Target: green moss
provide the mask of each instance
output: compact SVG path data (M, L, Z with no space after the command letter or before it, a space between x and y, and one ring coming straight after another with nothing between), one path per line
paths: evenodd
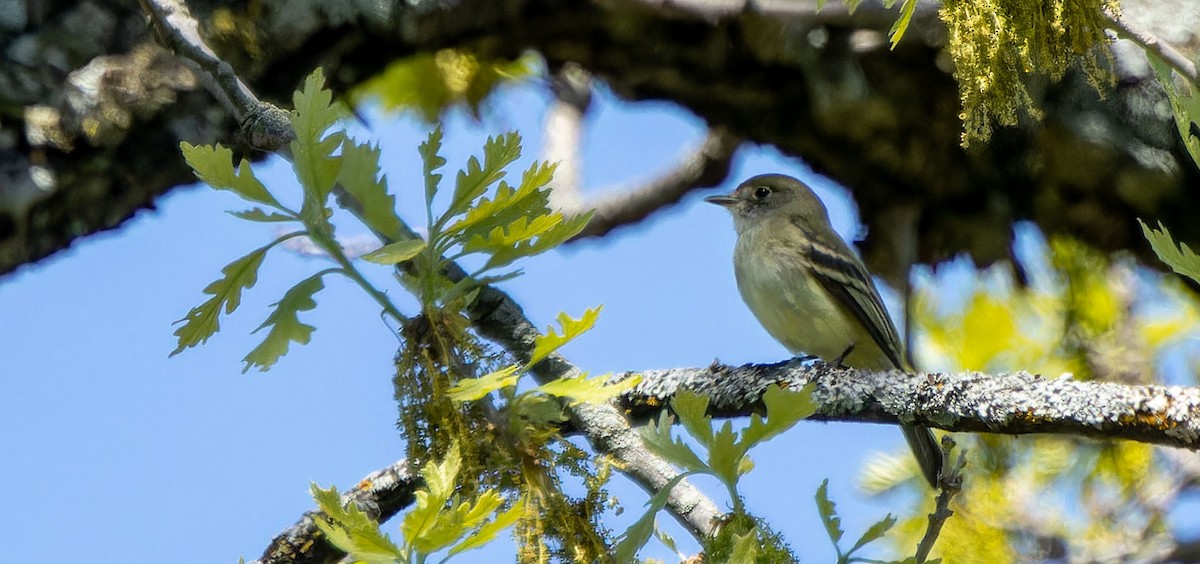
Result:
M741 536L752 530L756 533L758 547L757 556L754 560L755 564L790 564L800 561L780 534L772 530L764 520L744 513L730 515L720 528L715 536L704 544L705 562L718 563L729 563L736 536Z
M506 361L489 354L470 330L468 321L458 314L434 308L405 325L394 385L400 409L398 423L406 443L407 455L414 463L443 457L452 444L459 445L463 461L455 491L467 499L480 490L497 488L515 492L528 501L527 512L516 525L519 562L606 562L611 536L601 523L601 516L614 504L605 489L611 471L608 465L560 438L556 427L532 428L503 416L513 412L503 403L487 408L480 402L453 402L446 391L460 379L490 371ZM563 480L573 477L581 483L586 495L576 499L563 493Z

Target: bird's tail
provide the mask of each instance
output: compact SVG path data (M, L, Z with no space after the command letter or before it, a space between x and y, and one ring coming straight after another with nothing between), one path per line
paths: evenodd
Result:
M922 473L928 482L933 488L937 488L938 479L943 467L943 456L942 451L933 434L929 428L906 425L900 425L903 434L919 464Z

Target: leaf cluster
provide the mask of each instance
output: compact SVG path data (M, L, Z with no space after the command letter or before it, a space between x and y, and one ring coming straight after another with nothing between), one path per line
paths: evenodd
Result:
M707 456L702 458L687 442L672 435L673 418L665 412L641 430L642 439L649 448L684 471L661 489L649 502L647 512L626 531L616 549L617 562L629 562L653 534L655 516L665 505L672 488L688 475L701 474L715 476L728 490L735 515L745 515L744 503L736 488L740 479L754 467L747 454L751 448L780 434L814 413L817 406L811 396L813 387L808 385L798 391L789 391L772 385L763 395L766 418L754 413L748 426L739 433L733 430L730 420L714 431L712 417L707 414L709 398L687 391L678 392L671 401L672 410L690 437L706 450ZM756 561L757 544L736 542L734 551L751 550L740 563ZM749 528L745 533L753 537L759 533Z
M495 539L499 532L512 526L526 511L525 501L519 498L504 509L505 501L495 490L483 490L472 500L463 500L454 492L463 460L457 447L452 447L442 462L429 461L420 472L425 485L415 493L415 504L405 516L400 527L402 535L399 545L380 529L380 525L355 506L343 504L336 488L322 489L312 484L312 494L325 518L316 518L315 523L334 546L343 551L354 561L372 564L424 564L434 553L447 552L442 562L457 554L481 547Z
M1078 379L1106 378L1149 383L1165 368L1162 357L1187 350L1200 324L1200 309L1192 292L1175 277L1137 273L1131 279L1128 261L1113 259L1078 242L1057 235L1018 254L1028 278L1018 284L1007 265L996 265L978 273L964 285L962 270L947 268L915 282L911 313L921 353L917 362L929 371L981 370L999 372L1023 369L1046 374L1072 373ZM1143 503L1144 496L1170 482L1171 466L1153 447L1133 442L1099 442L1059 436L1011 437L983 434L957 437L974 452L969 484L954 501L961 509L943 527L935 552L947 562L1014 562L1044 559L1047 538L1072 558L1114 561L1144 559L1142 550L1171 536L1161 525L1170 511L1169 502ZM887 457L869 463L861 486L878 495L918 484L909 456ZM1151 244L1167 263L1185 273L1200 267L1196 254L1171 240L1169 232L1143 225ZM888 536L899 551L907 551L926 529L932 499L902 517ZM1012 491L1055 492L1055 496L1013 497Z
M300 321L298 314L316 307L314 295L324 288L324 276L339 273L364 287L397 321L404 318L381 292L370 286L345 255L334 237L334 228L329 219L333 212L328 201L335 185L339 185L364 205L363 222L384 237L400 238L404 229L395 211L394 197L386 189L386 178L377 179L379 149L355 142L340 131L329 131L344 112L332 101L332 93L324 87L324 77L319 69L307 78L303 87L293 98L295 109L288 115L297 137L291 144L293 168L302 188L303 200L299 211L286 206L256 176L245 158L234 168L231 149L220 146L195 146L183 141L180 149L199 180L217 189L230 191L255 206L232 215L253 222L292 224L295 229L229 264L222 270L223 276L203 290L210 297L177 322L177 346L172 355L207 341L219 328L220 315L233 313L240 305L242 292L254 286L268 250L290 239L305 236L332 258L337 266L320 271L289 289L255 332L267 330L264 340L245 356L243 373L254 367L266 371L287 353L292 343L307 344L315 328Z
M481 159L473 155L456 176L446 209L438 214L433 211L443 176L440 171L447 161L440 155L442 131L439 125L420 146L424 179L428 245L408 258L417 257L418 277L422 283L419 295L426 310L449 305L468 295L480 284L494 283L520 274L515 270L500 271L517 260L542 253L557 246L580 232L591 218L591 213L568 217L550 208L548 187L556 166L542 162L534 162L526 169L517 185L508 183L506 168L521 157L521 138L516 132L487 138ZM452 284L441 274L448 270L450 263L471 256L483 257L483 265Z
M561 313L558 318L559 327L552 326L536 338L530 356L524 363L510 365L477 378L464 378L446 392L447 398L466 407L486 402L492 414L490 421L497 424L486 431L497 437L487 456L496 457L498 452L507 452L517 475L512 480L523 495L531 500L531 511L516 527L521 561L542 562L560 559L602 561L608 557L607 531L600 525L599 517L610 505L611 498L603 491L612 467L603 459L597 460L558 436L559 424L568 418L565 406L588 402L605 402L640 382L636 377L610 385L605 377L589 377L585 374L561 378L518 392L519 380L565 345L593 327L601 309L597 308L589 309L577 320ZM574 500L565 494L562 485L564 472L582 479L586 496Z
M607 376L591 377L586 373L566 377L544 383L517 393L517 386L521 377L532 371L535 366L594 326L601 309L597 307L586 310L580 318L574 319L564 313L558 315L559 328L549 327L545 333L536 337L532 353L525 363L511 365L478 378L462 380L449 390L449 398L461 402L477 401L494 392L501 392L510 428L521 442L531 444L542 444L555 432L553 426L568 419L561 400L573 406L583 403L604 403L636 386L642 380L637 376L611 383Z
M269 370L293 343L307 344L315 328L300 321L297 314L315 308L315 294L324 288L323 277L339 273L362 287L392 319L402 323L407 319L386 296L364 278L336 240L330 199L338 187L360 220L387 244L363 257L368 262L392 266L412 263L406 282L421 299L425 310L449 306L457 310L478 286L518 276L519 270L503 270L519 259L545 252L580 232L591 215L567 217L549 208L547 188L555 166L535 161L524 173L516 186L506 182L506 168L521 157L521 138L514 132L487 139L481 159L473 156L456 176L447 210L434 214L446 159L439 155L443 131L437 126L420 148L429 236L426 242L411 232L398 216L386 176L379 177L379 148L355 141L334 127L346 111L334 102L320 69L313 72L294 96L289 117L296 136L290 147L294 172L303 192L299 210L286 205L256 177L246 158L234 166L232 150L221 146L197 146L181 142L181 152L199 180L219 190L228 190L255 206L232 214L247 221L295 225L295 229L225 266L222 277L204 289L209 298L177 322L177 346L172 355L207 341L219 328L220 317L239 308L242 292L254 286L267 251L292 238L305 237L337 264L317 273L286 292L257 331L267 329L266 338L245 357L245 369ZM483 256L483 266L469 274L447 277L452 261L469 256Z

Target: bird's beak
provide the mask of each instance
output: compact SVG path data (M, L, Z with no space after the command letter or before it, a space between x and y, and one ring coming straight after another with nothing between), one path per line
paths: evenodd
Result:
M737 203L738 199L731 195L719 195L715 196L711 196L704 199L709 203L725 207L731 206Z

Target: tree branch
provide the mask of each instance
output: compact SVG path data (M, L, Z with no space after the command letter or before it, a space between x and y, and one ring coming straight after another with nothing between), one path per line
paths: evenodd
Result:
M549 202L552 208L562 211L566 214L578 213L582 205L582 197L580 189L581 177L581 159L580 152L583 118L591 102L592 94L591 89L592 81L590 75L578 65L571 63L554 72L550 84L555 97L547 109L543 133L543 160L557 164L550 186Z
M1175 386L1137 385L1075 380L1065 377L1050 379L1029 373L987 374L976 372L916 374L839 369L819 362L809 363L794 360L773 364L732 367L716 364L706 368L684 368L623 373L617 380L641 373L644 381L621 398L621 407L640 420L654 415L677 390L688 389L711 397L710 410L716 416L743 416L754 412L766 387L775 384L796 388L810 382L816 385L813 397L822 405L811 419L864 422L917 424L952 431L1012 434L1059 433L1106 439L1123 439L1194 450L1200 447L1200 388Z
M1196 87L1200 87L1200 76L1194 63L1168 43L1162 41L1153 34L1132 27L1119 15L1106 8L1102 11L1109 24L1109 28L1117 32L1118 37L1132 41L1144 50L1157 56Z
M385 521L415 501L415 492L421 485L421 478L410 474L407 459L402 459L389 466L368 475L350 490L341 495L342 504L353 504L379 523ZM297 523L276 536L267 547L260 559L248 564L332 564L341 560L346 554L328 543L315 525L315 520L325 518L321 511L309 511L304 513Z
M895 50L886 49L886 33L897 15L879 2L864 2L852 13L834 2L817 11L817 0L620 0L609 2L549 2L542 0L433 0L414 3L337 3L338 9L286 10L223 10L224 3L193 3L190 8L199 21L233 15L234 31L211 28L210 44L265 101L286 99L300 78L319 63L338 68L329 78L342 91L378 74L394 58L446 48L466 49L483 57L515 57L531 50L540 53L552 69L574 61L624 99L668 101L748 140L775 146L852 190L869 234L862 251L873 272L895 282L906 273L891 268L887 216L896 205L920 209L918 261L933 262L965 251L981 265L1008 256L1011 221L1031 219L1048 234L1067 233L1104 251L1127 250L1153 260L1134 217L1154 217L1177 229L1181 241L1200 241L1200 224L1189 216L1200 196L1186 189L1200 179L1170 123L1156 114L1163 98L1143 64L1125 64L1127 48L1116 52L1118 81L1104 101L1072 71L1063 82L1034 90L1035 101L1047 112L1045 121L999 130L992 143L963 152L957 88L941 58L945 34L934 3L918 2L911 30ZM16 109L0 126L0 181L37 200L13 209L0 197L0 274L46 257L78 237L116 225L192 175L170 151L182 136L199 143L225 138L232 129L219 105L186 85L168 85L153 91L152 106L135 112L121 143L91 152L85 128L64 129L76 149L69 154L21 139L57 130L46 123L46 107L59 108L72 124L69 82L133 54L149 35L137 4L124 2L67 3L0 41L13 55L0 101ZM1127 16L1146 14L1144 26L1186 53L1199 37L1186 18L1169 17L1193 6L1194 0L1128 0L1121 5ZM113 78L161 84L164 73L160 69L137 65ZM116 29L113 41L72 41L91 29ZM63 48L72 54L66 74L42 71L60 68ZM121 106L129 106L124 86L114 91ZM108 125L109 111L88 114ZM1123 187L1146 186L1134 195ZM53 179L52 192L41 181Z
M569 63L554 73L552 84L555 100L548 109L545 126L544 159L558 164L551 186L550 204L568 216L594 212L594 216L585 229L568 242L601 237L620 227L639 223L655 213L678 203L690 191L715 186L728 178L734 154L741 141L723 129L711 130L701 145L670 172L642 186L617 190L588 201L582 196L580 150L582 121L591 101L591 75L577 64Z
M582 205L580 213L594 211L595 215L584 230L570 241L602 237L618 227L639 223L654 213L678 203L689 192L698 189L716 186L728 178L734 153L741 141L720 128L711 131L700 147L672 171L644 186L603 196Z
M1200 394L1195 389L1132 386L1067 380L1046 380L1027 374L988 376L976 373L914 376L897 373L867 373L833 369L822 365L804 366L794 361L775 365L650 371L635 393L626 396L627 407L636 414L662 409L663 401L682 386L713 395L713 407L725 416L748 414L767 385L778 382L794 385L809 381L818 383L817 398L824 404L816 418L881 422L903 421L953 430L1011 433L1058 432L1109 438L1122 438L1196 449L1199 433ZM679 472L646 449L619 410L612 406L582 405L572 411L572 421L598 451L614 454L622 462L623 471L648 491L657 491ZM478 332L509 350L517 359L527 359L538 331L508 294L486 286L468 312ZM721 513L711 501L685 482L673 489L667 508L697 536L709 534ZM645 202L679 197L696 184L678 181L689 174L680 173L655 184L656 189L638 191L637 204L611 204L612 210L647 209ZM263 104L234 82L217 77L225 67L199 65L235 104L241 102L240 115L252 116ZM540 382L578 373L578 369L556 354L534 368ZM698 178L722 160L696 156L691 177ZM175 18L159 17L169 31ZM613 227L631 221L619 219L609 222ZM155 5L169 5L171 0L159 0ZM180 18L186 10L171 13Z
M140 0L145 11L150 15L161 42L169 48L199 76L203 78L210 92L237 118L248 141L253 147L266 151L273 151L287 145L294 137L288 121L287 112L271 104L262 102L239 77L229 63L218 57L199 34L198 24L182 1L174 0Z

